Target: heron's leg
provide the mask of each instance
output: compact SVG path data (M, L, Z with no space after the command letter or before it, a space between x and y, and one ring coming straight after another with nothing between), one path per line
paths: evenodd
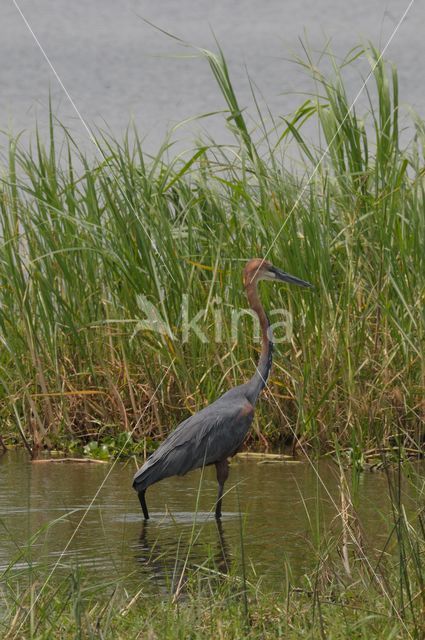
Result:
M216 507L215 512L215 516L217 520L221 518L222 495L223 495L224 484L228 477L229 473L229 465L227 459L223 459L225 460L215 463L218 485L218 494Z
M144 516L145 520L149 520L149 514L145 498L145 490L138 492L138 495L141 506Z

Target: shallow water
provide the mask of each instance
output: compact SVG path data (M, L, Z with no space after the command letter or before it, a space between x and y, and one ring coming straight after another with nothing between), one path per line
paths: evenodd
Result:
M190 567L203 567L226 573L241 566L241 528L248 576L262 582L264 588L279 589L290 565L292 580L296 582L315 565L313 546L317 529L338 534L341 520L336 516L339 505L338 474L335 464L322 462L317 467L307 462L260 463L241 459L232 463L221 527L217 526L212 514L216 493L215 470L211 468L179 478L167 479L150 488L146 494L152 519L144 525L137 496L130 486L135 462L111 464L30 462L24 451L9 452L0 459L0 523L3 529L0 539L0 572L14 562L14 572L32 566L56 567L58 573L79 567L96 583L120 579L129 585L167 592L174 588L185 562ZM358 513L370 548L382 548L390 530L391 522L386 474L382 473L361 474L358 492ZM403 496L408 509L414 501L414 489L404 481Z

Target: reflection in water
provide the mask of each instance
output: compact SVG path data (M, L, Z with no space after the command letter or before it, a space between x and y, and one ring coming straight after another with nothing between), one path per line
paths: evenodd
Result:
M215 522L216 523L218 534L218 548L216 558L217 567L222 574L228 574L230 569L230 554L229 547L226 541L223 530L223 526L221 520Z
M181 477L167 479L150 488L151 520L142 526L142 515L137 497L131 488L131 480L134 470L129 463L116 464L93 505L79 527L81 518L110 469L109 465L73 464L31 464L24 451L8 453L0 458L0 523L4 523L0 537L0 567L6 568L13 558L29 565L51 565L60 558L59 572L68 572L76 563L91 578L108 581L112 575L132 587L170 594L181 590L188 572L197 579L220 580L229 573L236 578L241 572L241 541L243 537L245 565L261 582L263 589L279 590L289 565L293 584L315 565L314 546L322 531L338 534L341 521L336 509L341 505L338 487L339 474L334 464L323 462L313 467L309 462L264 464L243 460L233 460L222 523L217 524L210 510L215 501L216 491L215 470L210 468ZM384 473L365 474L360 475L356 506L369 548L383 549L392 521L388 492L388 481ZM402 486L402 498L407 510L415 493L413 485L405 481ZM32 545L27 542L41 530Z
M150 525L148 521L143 521L138 543L135 548L136 552L135 557L142 567L143 573L142 582L147 574L154 583L156 583L163 588L168 586L170 574L173 568L169 563L169 555L163 552L160 545L156 539L153 543L149 541L148 530Z
M135 547L135 557L142 569L141 581L148 580L159 587L160 592L180 595L184 590L189 574L204 574L211 582L211 578L222 579L228 574L231 566L231 553L224 533L222 521L215 521L210 525L216 529L216 538L215 551L201 542L199 534L187 539L176 530L176 539L169 536L161 543L159 530L155 530L155 524L149 521L143 521L138 541Z

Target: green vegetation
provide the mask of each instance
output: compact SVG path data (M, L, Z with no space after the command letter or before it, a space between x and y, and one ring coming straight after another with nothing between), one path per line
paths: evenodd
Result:
M57 123L50 114L50 141L46 149L38 136L29 151L12 138L0 177L0 396L1 444L23 441L34 457L43 446L80 452L97 459L151 450L176 422L252 374L259 346L252 343L252 320L244 316L237 339L232 335L231 310L246 308L240 270L248 257L265 256L285 270L315 283L316 293L264 285L262 291L267 309L288 309L293 319L293 334L277 347L272 378L259 407L250 445L264 446L300 442L318 453L332 451L341 463L337 514L330 531L312 530L306 549L316 561L316 570L295 583L288 563L285 582L277 593L268 592L244 561L242 529L239 557L229 568L207 554L204 565L192 566L189 545L185 571L161 598L141 583L131 593L125 579L112 575L110 583L95 584L77 567L30 565L23 551L0 574L0 636L8 639L89 638L328 638L424 638L425 607L423 483L407 460L403 466L404 482L417 481L417 508L408 510L403 503L401 461L423 452L425 367L425 121L411 115L408 143L401 147L397 75L373 48L351 52L346 60L324 77L307 54L302 64L314 77L316 92L289 117L276 120L258 110L258 125L252 132L234 93L224 57L203 51L226 101L233 145L202 141L190 152L170 159L168 139L154 158L146 155L135 130L122 143L100 133L97 138L98 160L87 160L66 130L60 129L66 143L58 147ZM391 533L382 551L368 548L355 508L355 490L364 466L383 466L383 452L399 471L386 469L393 512ZM368 113L363 119L350 106L343 80L344 67L362 56L368 58L372 72ZM184 336L185 313L191 319L200 312L198 326L208 339L203 343L193 330ZM320 143L313 145L304 138L305 121L317 122ZM163 331L147 330L146 316ZM147 566L158 562L153 550ZM289 154L301 158L289 165Z
M262 400L252 438L261 444L293 443L295 436L322 452L334 447L335 441L355 452L398 446L413 454L423 446L425 364L424 347L425 257L425 123L414 115L410 142L401 149L397 74L372 48L349 54L353 60L366 55L372 68L369 113L362 119L350 105L343 82L343 66L334 65L329 77L322 76L308 58L302 63L314 77L317 93L303 102L293 115L270 122L259 110L257 128L251 132L233 90L223 55L204 52L226 100L234 144L201 143L190 152L169 160L169 139L154 158L145 155L135 130L122 143L100 134L96 142L101 160L87 160L74 143L70 131L62 130L66 143L58 149L53 115L47 149L38 137L29 151L12 138L1 178L0 315L0 415L7 443L22 438L34 453L42 446L66 448L68 442L81 447L129 432L147 450L180 420L252 374L259 346L252 343L251 319L245 318L237 342L231 335L231 307L246 308L240 272L246 258L265 255L275 264L316 284L316 293L268 285L262 286L266 307L287 309L293 316L293 336L277 348L270 386ZM191 331L186 342L182 333L185 300L189 318L204 310L198 324L209 339L204 343ZM303 123L316 121L322 143L314 146L303 138ZM163 333L148 331L143 323L153 306L159 311L156 320L167 326ZM290 169L287 144L293 156L297 147L301 160ZM222 340L216 343L216 317L223 317Z

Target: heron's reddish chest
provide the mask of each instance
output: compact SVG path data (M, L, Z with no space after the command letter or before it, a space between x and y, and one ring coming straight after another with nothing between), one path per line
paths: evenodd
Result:
M253 415L254 411L254 408L252 404L248 401L243 405L243 406L240 412L240 417L247 417Z

